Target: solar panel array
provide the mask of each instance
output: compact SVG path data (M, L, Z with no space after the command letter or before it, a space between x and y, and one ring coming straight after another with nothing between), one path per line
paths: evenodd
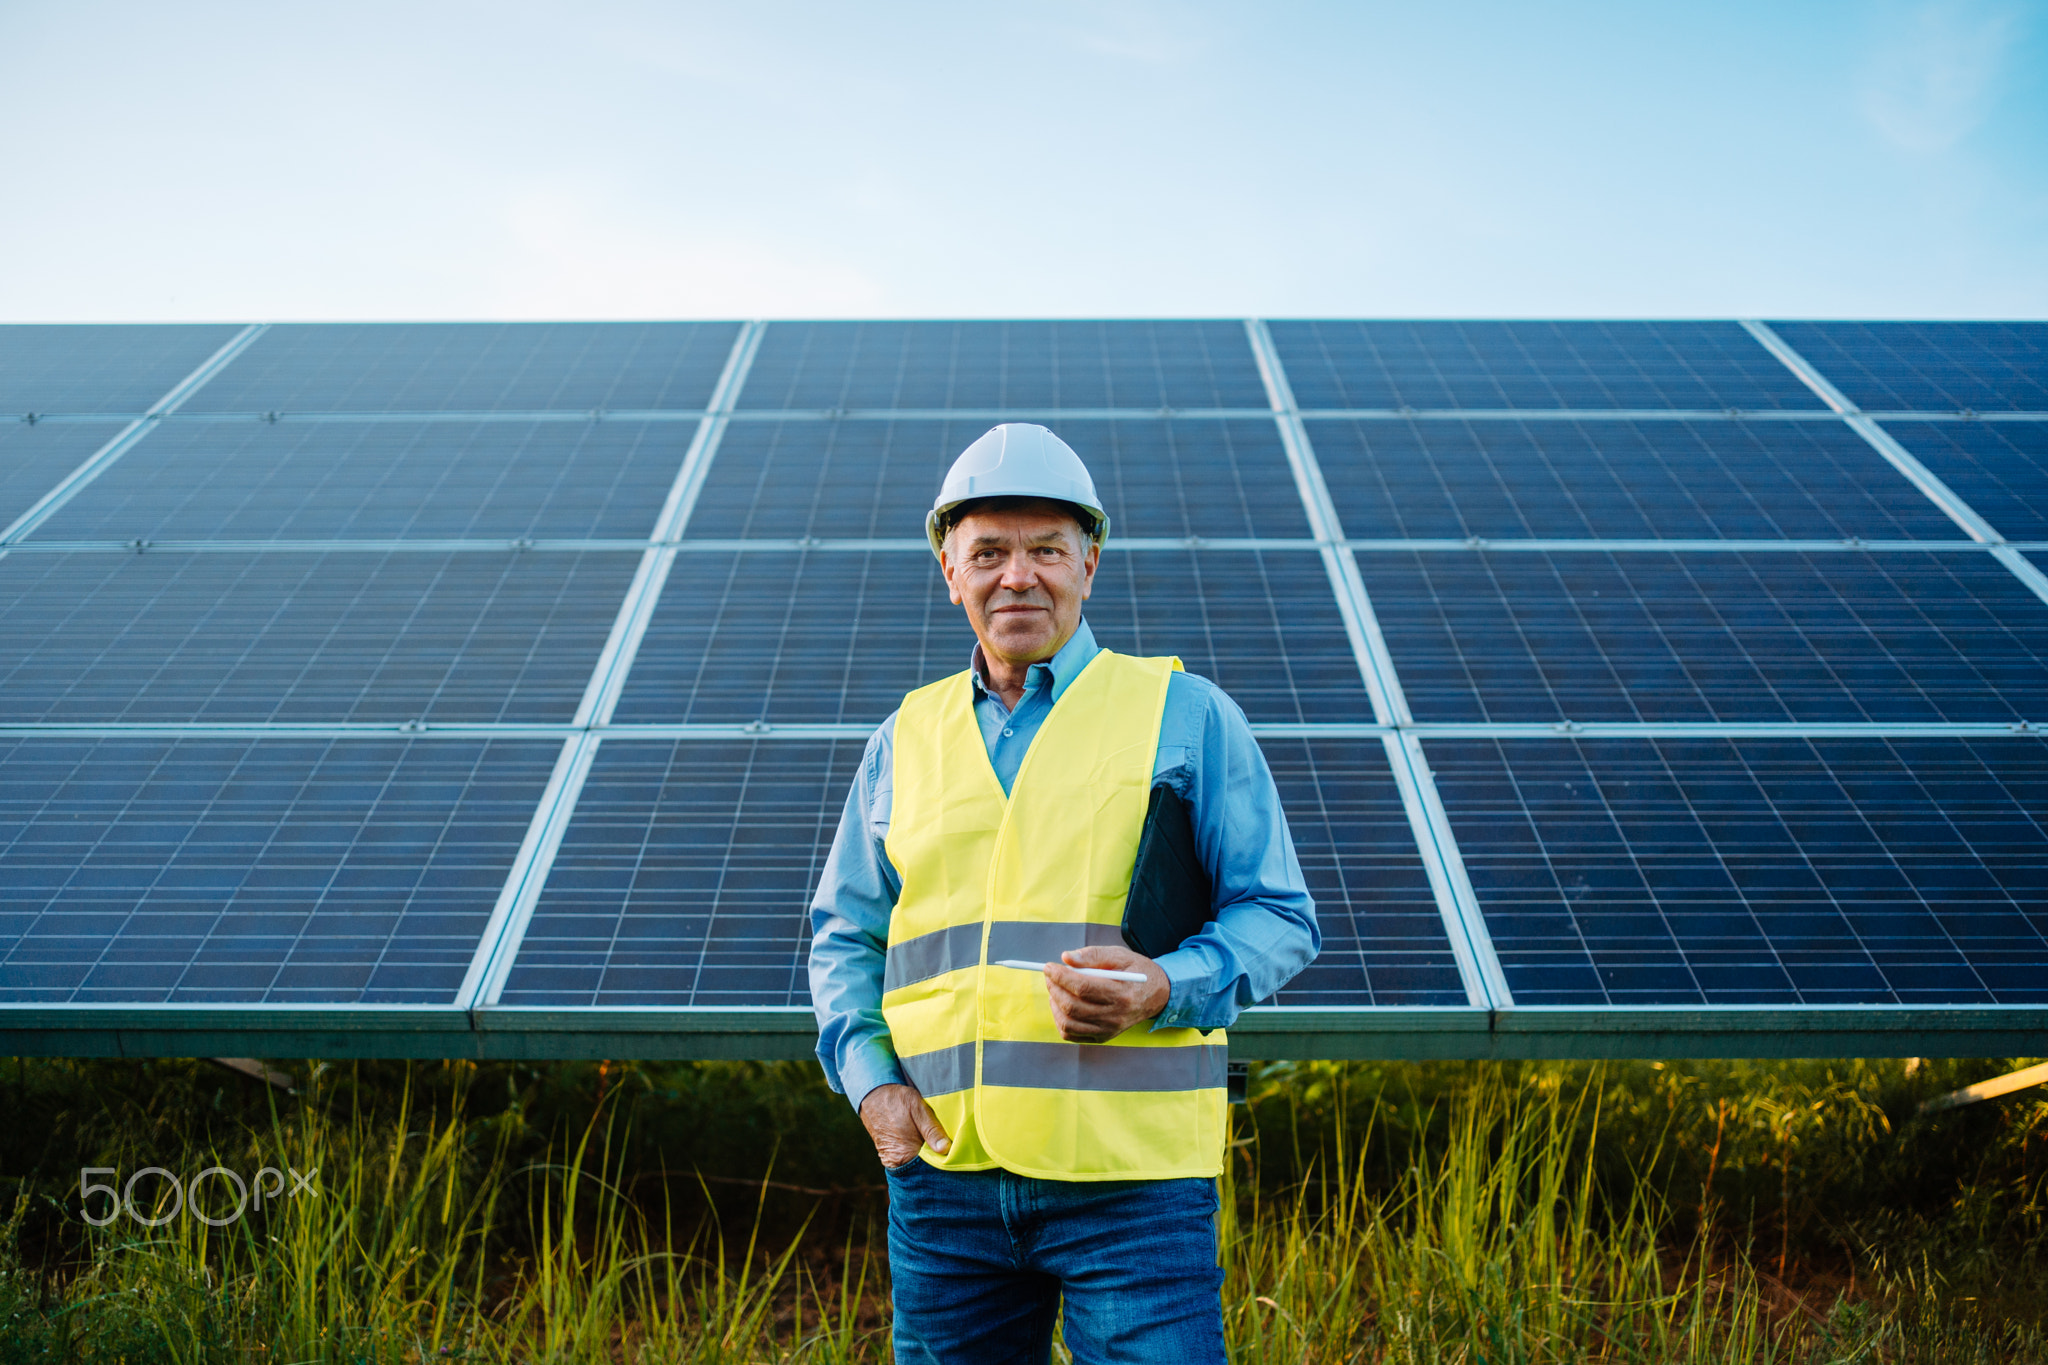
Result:
M340 1032L296 1045L351 1051L346 1015L414 1011L471 1030L514 1019L526 1040L619 1024L743 1035L803 1020L808 903L866 736L908 689L962 668L972 641L922 542L922 514L950 458L996 420L1045 421L1089 460L1114 528L1087 617L1110 648L1179 657L1242 704L1271 764L1322 919L1324 954L1246 1025L1337 1038L1479 1016L1542 1028L1768 1008L1789 1030L1843 1008L2024 1021L2048 989L2048 324L1021 321L1 328L0 579L0 1030L45 1046L194 1009L258 1035L293 1007L334 1007Z

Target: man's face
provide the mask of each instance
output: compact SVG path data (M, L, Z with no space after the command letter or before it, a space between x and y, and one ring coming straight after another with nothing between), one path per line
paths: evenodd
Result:
M1049 660L1076 630L1100 553L1060 504L1037 500L1002 509L972 510L955 525L945 544L942 566L952 602L964 606L986 655L1014 666Z

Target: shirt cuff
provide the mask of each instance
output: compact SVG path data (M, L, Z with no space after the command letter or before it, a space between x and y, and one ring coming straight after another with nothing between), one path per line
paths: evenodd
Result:
M876 1039L849 1053L840 1063L840 1079L845 1093L857 1114L866 1096L881 1085L905 1083L905 1079L892 1048L886 1042Z
M1215 974L1203 954L1185 949L1177 949L1155 960L1167 976L1171 988L1168 1003L1151 1022L1151 1029L1199 1027L1215 992Z

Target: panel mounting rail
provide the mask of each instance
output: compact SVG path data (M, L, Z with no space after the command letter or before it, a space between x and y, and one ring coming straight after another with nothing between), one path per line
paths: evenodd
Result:
M1318 544L1358 666L1367 686L1376 722L1393 728L1382 741L1439 908L1470 1005L1491 1010L1510 1009L1513 1001L1418 737L1404 730L1413 720L1363 580L1346 538L1269 329L1262 319L1247 319L1244 325L1311 531Z
M250 324L169 391L143 415L128 423L123 429L0 532L0 557L20 539L29 535L129 451L268 330L269 324Z
M576 731L565 742L456 998L456 1007L466 1010L497 1004L600 744L677 553L672 543L645 550L571 724ZM674 543L689 519L759 346L766 323L752 320L739 330L702 422L687 449L649 539Z
M1992 554L2038 597L2048 604L2048 577L2000 535L1966 501L1908 451L1869 415L1856 406L1774 330L1759 320L1743 319L1740 324L1804 383L1852 429L1977 542L1990 548Z

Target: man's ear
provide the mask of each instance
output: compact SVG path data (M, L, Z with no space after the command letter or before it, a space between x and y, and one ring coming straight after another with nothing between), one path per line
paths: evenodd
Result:
M941 572L947 584L950 601L956 605L962 605L964 600L955 581L956 568L950 557L950 532L942 543L940 555Z
M1100 544L1091 539L1083 558L1084 578L1081 593L1082 600L1086 600L1092 592L1092 583L1100 559Z

